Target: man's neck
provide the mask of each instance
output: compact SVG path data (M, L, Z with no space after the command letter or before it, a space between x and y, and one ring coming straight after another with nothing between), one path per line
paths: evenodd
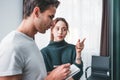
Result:
M24 19L20 25L17 30L20 32L24 33L25 34L34 39L34 35L38 32L33 28L35 27L31 24L30 23L29 21L25 20Z

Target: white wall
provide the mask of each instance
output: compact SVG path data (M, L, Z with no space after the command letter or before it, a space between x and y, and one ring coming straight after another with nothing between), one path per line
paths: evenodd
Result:
M20 23L22 19L22 2L23 4L22 0L11 0L13 1L9 0L0 0L0 42L2 38L12 30L16 29Z

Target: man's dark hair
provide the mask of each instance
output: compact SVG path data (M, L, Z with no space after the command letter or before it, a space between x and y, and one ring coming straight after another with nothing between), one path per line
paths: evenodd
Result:
M57 8L60 3L58 0L23 0L23 8L24 6L23 11L23 18L28 18L26 17L30 16L33 11L33 10L37 5L39 7L41 12L43 12L49 8L51 6L55 6Z

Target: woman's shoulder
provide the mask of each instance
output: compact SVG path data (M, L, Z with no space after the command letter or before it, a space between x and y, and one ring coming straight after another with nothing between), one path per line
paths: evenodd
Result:
M47 45L46 47L44 47L40 50L42 53L47 51L48 49Z

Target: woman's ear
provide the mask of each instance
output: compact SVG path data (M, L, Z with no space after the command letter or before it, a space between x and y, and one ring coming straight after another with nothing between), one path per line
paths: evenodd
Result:
M35 16L38 17L39 17L40 11L39 7L35 7L33 11Z

